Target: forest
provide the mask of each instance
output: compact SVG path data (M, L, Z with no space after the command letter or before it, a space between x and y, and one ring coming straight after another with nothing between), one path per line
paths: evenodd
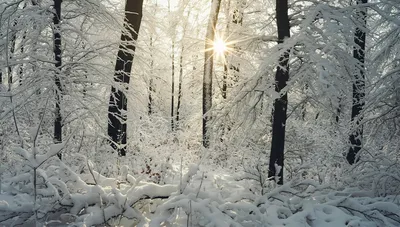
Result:
M82 226L121 226L250 227L400 227L400 121L400 0L0 0L0 226Z

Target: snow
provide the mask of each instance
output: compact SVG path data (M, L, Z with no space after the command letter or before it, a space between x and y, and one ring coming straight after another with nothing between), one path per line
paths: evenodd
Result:
M109 86L122 87L113 83L115 55L118 45L123 12L110 10L116 2L100 1L70 1L63 5L63 55L65 59L60 76L63 87L62 114L64 143L53 144L54 98L53 38L50 25L52 16L48 0L34 6L28 1L8 0L1 4L0 28L4 30L0 35L0 69L3 81L0 90L0 226L174 226L309 227L387 227L400 226L400 182L398 114L399 110L399 11L395 0L373 2L369 4L368 27L359 28L367 31L366 82L365 107L363 111L364 139L361 160L355 165L349 166L341 154L348 149L348 135L353 129L350 111L352 107L351 86L356 69L361 67L352 55L355 27L360 26L353 14L359 6L343 1L311 1L305 5L302 1L293 1L289 9L293 36L280 45L276 45L273 7L262 1L245 1L243 25L233 26L232 48L226 62L212 61L212 51L203 51L204 32L208 34L207 48L216 34L228 29L233 9L238 1L231 1L232 9L219 0L207 1L210 12L207 26L205 2L171 1L174 14L156 13L157 2L146 1L143 28L139 37L131 79L133 85L127 97L135 107L123 112L129 129L128 156L120 157L110 151L106 136L106 109ZM275 165L276 176L268 180L268 150L270 143L271 103L285 93L289 94L284 166ZM184 78L181 118L176 131L171 133L169 107L170 90L165 89L166 76L171 73L170 51L182 57L179 66ZM203 73L206 85L217 84L212 90L208 87L206 104L211 147L205 150L201 146L201 77ZM280 93L274 90L274 76L279 58L285 50L290 50L290 81ZM228 76L228 99L222 99L219 94L222 76ZM153 93L154 115L147 114L149 91ZM284 185L276 185L278 173L284 171ZM176 42L175 50L168 45L169 34ZM16 33L15 48L11 48L10 38ZM333 120L340 107L341 115L340 122ZM149 89L148 82L154 79L154 89ZM220 125L227 129L220 136ZM56 156L63 152L63 162ZM14 84L10 83L11 76L15 76ZM220 6L226 11L218 13ZM215 24L220 14L222 20ZM107 34L100 33L105 27Z
M106 177L94 170L94 164L84 159L91 171L77 174L53 156L63 148L61 144L50 148L44 155L38 155L36 159L24 149L16 150L30 168L37 168L36 174L41 185L45 185L37 189L37 208L39 219L57 204L68 209L47 222L52 225L72 223L80 225L93 226L118 220L126 226L159 226L163 225L184 226L189 222L196 226L269 226L278 227L282 226L339 227L351 227L396 226L400 223L400 210L398 200L382 197L373 197L373 192L352 188L335 190L311 180L298 180L290 181L281 186L270 185L265 190L265 194L261 195L250 191L249 186L255 180L245 179L246 173L229 174L211 170L206 166L191 164L184 172L183 176L167 184L161 184L139 180L131 175L128 166L122 165L119 177ZM3 184L4 189L0 196L0 218L12 217L15 212L33 212L35 207L32 192L25 188L32 188L32 172L28 171L6 179ZM20 220L17 218L5 223ZM149 201L152 205L145 206ZM171 169L181 169L176 166ZM15 190L22 191L15 194Z

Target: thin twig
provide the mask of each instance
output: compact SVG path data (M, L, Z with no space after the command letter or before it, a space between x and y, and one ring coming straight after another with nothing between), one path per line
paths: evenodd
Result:
M92 176L96 186L98 183L91 168L89 164L89 159L85 159L87 160L87 164L89 171Z
M198 190L197 195L196 193L196 197L197 199L202 186L204 178L204 172L203 172L200 184Z

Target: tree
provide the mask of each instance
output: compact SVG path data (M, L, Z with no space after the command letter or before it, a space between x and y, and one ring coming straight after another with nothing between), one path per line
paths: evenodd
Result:
M175 121L174 117L175 109L175 34L174 32L170 35L172 36L171 39L171 101L170 110L171 126L171 130L174 131L175 131ZM172 21L171 25L170 23L171 29L173 31L175 31L176 25L175 21ZM168 1L168 12L170 15L171 11L171 3L172 2Z
M127 132L127 118L126 114L127 108L127 99L125 93L128 89L133 60L136 47L135 43L137 40L142 17L143 0L131 1L133 0L127 0L125 7L124 30L121 35L121 44L120 44L116 62L114 78L115 85L112 86L109 100L108 115L108 135L111 140L111 146L118 151L119 156L126 156Z
M357 25L354 37L353 57L358 63L356 71L354 74L353 85L353 102L351 114L351 119L355 126L355 130L351 133L349 138L351 146L347 154L346 158L349 164L354 164L357 160L357 155L361 148L362 144L363 128L360 122L362 119L361 112L364 106L365 88L365 65L364 67L365 60L366 32L365 32L367 20L366 22L366 14L367 9L365 5L369 0L357 0L357 4L356 15L356 23Z
M172 51L171 58L171 108L170 112L171 124L171 130L174 131L175 131L175 122L174 117L175 99L175 37L172 37L171 50Z
M62 142L62 125L61 106L62 92L63 90L61 84L59 75L62 67L61 44L60 22L61 20L61 6L62 0L54 0L54 9L55 11L53 19L54 28L54 57L56 70L55 75L55 87L56 85L55 94L55 100L56 98L55 107L54 133L54 141L56 144ZM61 153L59 153L58 156L61 160Z
M183 83L184 65L183 61L185 49L184 43L184 39L186 35L188 29L187 28L189 23L189 19L191 11L191 9L189 9L186 16L186 20L182 26L183 34L182 33L181 44L181 48L179 60L179 75L178 88L178 92L176 114L176 129L179 129L180 113L182 100L183 94L182 87ZM184 11L184 8L182 8L182 11Z
M224 65L224 72L225 70L223 81L223 90L222 88L223 98L227 99L226 98L227 94L227 77L228 71L231 71L233 83L238 83L239 79L240 67L240 61L239 57L240 57L241 48L238 43L234 43L232 48L235 53L230 56L226 52L226 62L227 66ZM244 10L246 6L246 0L236 0L234 5L234 9L232 17L232 32L233 34L229 36L234 39L240 39L239 34L242 29L244 17Z
M203 146L206 148L208 148L210 144L210 137L208 128L209 126L207 125L210 119L209 112L212 106L212 85L213 63L213 56L214 52L213 47L213 43L215 35L215 28L218 20L218 16L221 3L221 0L213 0L212 3L209 18L206 34L205 41L205 52L203 82L203 94L202 98L203 120L202 124Z
M276 70L275 81L275 91L281 95L280 97L274 100L272 131L272 138L268 176L275 180L279 184L283 184L283 174L284 156L285 134L287 108L288 102L287 91L283 91L289 78L289 50L283 50L282 54L279 58L278 66ZM276 19L278 34L278 45L283 44L285 39L290 37L290 28L288 12L288 0L276 0ZM279 179L274 178L278 175Z
M182 92L183 74L183 60L184 48L183 44L182 44L180 56L179 61L179 74L178 91L178 95L176 113L176 129L178 129L179 128L180 112L182 97Z
M150 42L149 44L151 49L150 52L151 57L150 68L150 77L149 82L148 101L148 116L151 116L153 113L153 92L155 91L153 77L152 79L154 72L154 57L152 53L154 47L153 46L153 38L151 34L150 38Z

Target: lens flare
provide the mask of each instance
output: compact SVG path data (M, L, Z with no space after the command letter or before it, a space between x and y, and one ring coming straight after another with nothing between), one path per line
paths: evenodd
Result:
M225 41L219 38L215 40L213 44L213 47L216 54L220 54L220 55L224 54L227 50L227 46L226 42L223 42Z

